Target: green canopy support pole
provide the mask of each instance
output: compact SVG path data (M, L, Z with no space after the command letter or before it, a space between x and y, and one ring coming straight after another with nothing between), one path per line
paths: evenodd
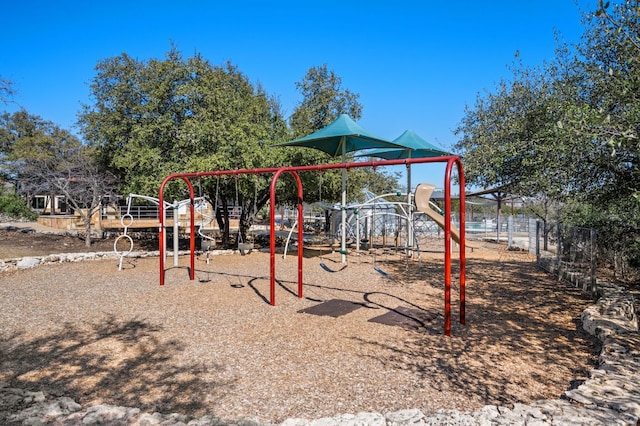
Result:
M346 264L346 203L347 205L346 196L346 186L347 172L346 168L341 168L342 176L342 183L341 206L341 260L342 264ZM341 139L341 143L342 163L346 163L346 138L344 135Z
M413 207L412 202L411 179L411 164L407 164L407 202L408 206L407 217L407 256L412 258L413 254L414 241L413 228Z

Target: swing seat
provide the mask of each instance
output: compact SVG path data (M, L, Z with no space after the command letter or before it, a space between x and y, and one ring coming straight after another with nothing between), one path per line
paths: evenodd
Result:
M254 243L238 243L238 249L241 254L242 255L249 254L252 250L254 245L252 244Z
M203 238L201 241L201 250L207 252L205 251L209 251L215 249L215 242L214 240L206 239Z

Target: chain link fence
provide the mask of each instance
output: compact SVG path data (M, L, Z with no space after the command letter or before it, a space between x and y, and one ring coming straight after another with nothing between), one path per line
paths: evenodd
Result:
M552 224L545 227L543 221L535 221L535 236L532 238L534 242L529 250L536 255L537 264L544 269L558 276L559 279L570 282L586 291L597 294L597 254L596 233L595 229L579 227L565 227L561 224Z

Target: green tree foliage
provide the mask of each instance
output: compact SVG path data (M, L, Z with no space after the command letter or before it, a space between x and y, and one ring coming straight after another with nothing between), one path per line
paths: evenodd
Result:
M580 190L576 197L580 207L573 205L567 209L568 220L577 225L590 226L597 229L599 246L603 252L601 257L622 275L629 275L626 266L631 266L639 270L640 258L640 2L627 0L614 3L600 1L598 9L589 22L583 43L578 46L580 60L576 60L572 69L580 103L571 108L566 120L570 129L582 138L587 165L576 187Z
M555 59L541 67L532 69L517 67L512 78L501 82L496 91L478 97L473 108L468 108L456 133L461 137L455 148L464 156L468 182L483 186L503 186L512 192L553 202L563 208L560 212L565 223L595 227L602 231L599 235L615 235L616 247L621 240L627 249L638 246L640 223L638 200L640 192L639 146L640 100L640 6L637 0L627 0L610 4L601 2L595 13L584 15L585 32L579 44L572 47L559 43ZM604 223L614 224L617 229L625 229L624 238ZM615 242L601 240L601 246L608 250ZM613 220L602 220L614 216L625 222L624 226ZM640 257L628 253L627 258Z
M487 188L498 188L503 192L522 195L536 200L528 203L530 210L545 222L545 234L561 200L568 195L568 188L576 170L571 162L576 160L575 139L569 138L566 144L559 144L560 128L555 124L562 118L562 110L558 100L564 95L549 74L537 69L529 70L517 66L511 81L502 80L494 93L478 96L474 109L467 107L465 115L456 133L461 137L455 147L463 156L467 183Z
M347 114L356 121L361 118L362 106L358 101L359 95L352 92L342 87L342 80L333 70L329 70L327 64L321 66L313 67L309 69L303 79L295 84L302 96L302 100L295 110L290 118L290 125L292 129L294 138L305 136L327 126L342 114Z
M578 48L581 60L576 62L574 69L574 78L580 103L569 110L567 121L574 132L591 142L589 161L590 165L589 174L583 179L587 184L583 188L596 195L602 203L623 197L636 196L640 193L640 172L639 168L640 138L640 7L638 1L623 1L611 7L600 2L600 7L591 20L583 42Z
M21 181L29 178L27 170L32 164L43 163L50 167L54 167L60 157L64 156L66 152L77 149L81 144L79 140L66 130L60 128L54 124L39 117L30 114L23 109L12 114L5 113L0 116L0 128L1 168L3 178L18 187Z
M173 46L162 59L136 60L125 54L100 61L96 68L96 75L90 85L93 103L84 107L78 119L84 137L97 151L101 164L113 171L123 181L121 192L155 195L163 179L170 174L183 172L229 170L325 163L328 156L318 151L277 147L273 144L292 139L294 135L307 134L329 123L341 113L348 113L358 119L361 109L355 94L341 88L339 78L325 67L313 68L298 86L303 94L303 100L292 116L292 133L282 114L278 102L259 85L255 85L231 63L215 67L198 54L186 59ZM231 244L227 206L234 204L241 206L240 233L243 240L257 213L268 201L271 176L252 176L204 178L194 183L210 201L221 206L216 212L225 245ZM278 203L295 203L296 195L290 176L284 176L278 187ZM181 199L186 197L186 188L181 181L170 184L164 195L166 199ZM316 172L303 175L306 194L318 194L320 177ZM324 173L323 187L332 197L340 191L333 173Z
M363 106L358 102L359 95L343 88L341 78L325 64L308 70L303 79L296 83L296 87L302 96L302 100L291 115L289 122L294 138L303 137L327 126L342 114L346 114L355 120L361 119ZM301 177L306 191L305 201L315 201L336 202L340 200L341 188L340 170L329 170L321 173L306 173ZM397 186L397 175L392 175L381 169L375 171L364 168L350 169L347 184L347 192L354 200L362 197L361 189L366 187L375 192L385 192ZM306 148L285 148L291 151L292 165L307 165L342 162L342 158L333 158L318 150ZM347 161L354 161L354 154L347 154Z
M80 117L80 125L87 140L99 150L102 163L109 166L125 182L122 191L151 195L156 194L162 180L169 174L182 172L228 170L275 166L283 163L284 150L269 148L274 143L289 139L288 129L280 111L279 104L260 87L255 87L234 65L213 66L199 55L186 59L173 47L162 60L137 61L125 54L102 61L97 65L97 74L90 85L95 102L93 106L85 106ZM245 232L253 219L251 212L258 211L267 201L270 176L204 179L196 184L212 202L219 201L224 207L237 201L247 215L242 218L241 231ZM225 244L229 244L229 217L227 208L218 209L218 220ZM177 182L170 186L165 194L167 198L186 198L184 185Z
M0 213L11 218L33 220L37 219L38 215L29 208L24 197L21 197L14 193L0 193Z

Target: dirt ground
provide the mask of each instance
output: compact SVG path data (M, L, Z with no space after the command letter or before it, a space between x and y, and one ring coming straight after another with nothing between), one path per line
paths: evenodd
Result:
M304 297L297 298L297 260L295 254L277 258L276 306L269 306L269 254L256 251L248 255L225 255L197 258L195 281L188 280L186 256L177 267L167 266L165 287L158 286L158 258L126 259L123 271L117 271L117 260L105 260L49 265L0 274L0 379L14 386L69 396L84 405L102 403L139 407L145 411L174 412L197 415L212 414L226 419L253 418L276 423L290 417L316 418L363 411L387 412L415 408L431 413L439 409L475 410L487 404L509 405L562 396L563 391L581 382L596 363L598 350L595 340L581 330L580 314L592 299L539 270L525 252L508 252L503 246L487 243L467 254L466 325L458 323L460 289L457 252L452 279L452 336L443 336L444 261L439 241L424 242L420 259L411 260L392 250L376 250L358 255L350 253L347 267L341 266L339 253L307 251L304 260ZM86 251L83 240L7 229L0 232L0 252L18 255ZM318 314L317 310L337 301L345 309L334 316ZM113 240L94 243L94 251L113 251ZM388 324L380 320L394 315L406 323Z
M93 239L91 245L88 249L83 238L76 236L37 232L31 227L25 224L19 226L5 225L5 228L0 228L0 259L6 259L29 256L39 256L57 253L77 253L93 251L96 252L106 252L113 251L115 238L101 239ZM148 242L144 244L136 241L136 245L139 249L144 246L151 248L152 244Z

